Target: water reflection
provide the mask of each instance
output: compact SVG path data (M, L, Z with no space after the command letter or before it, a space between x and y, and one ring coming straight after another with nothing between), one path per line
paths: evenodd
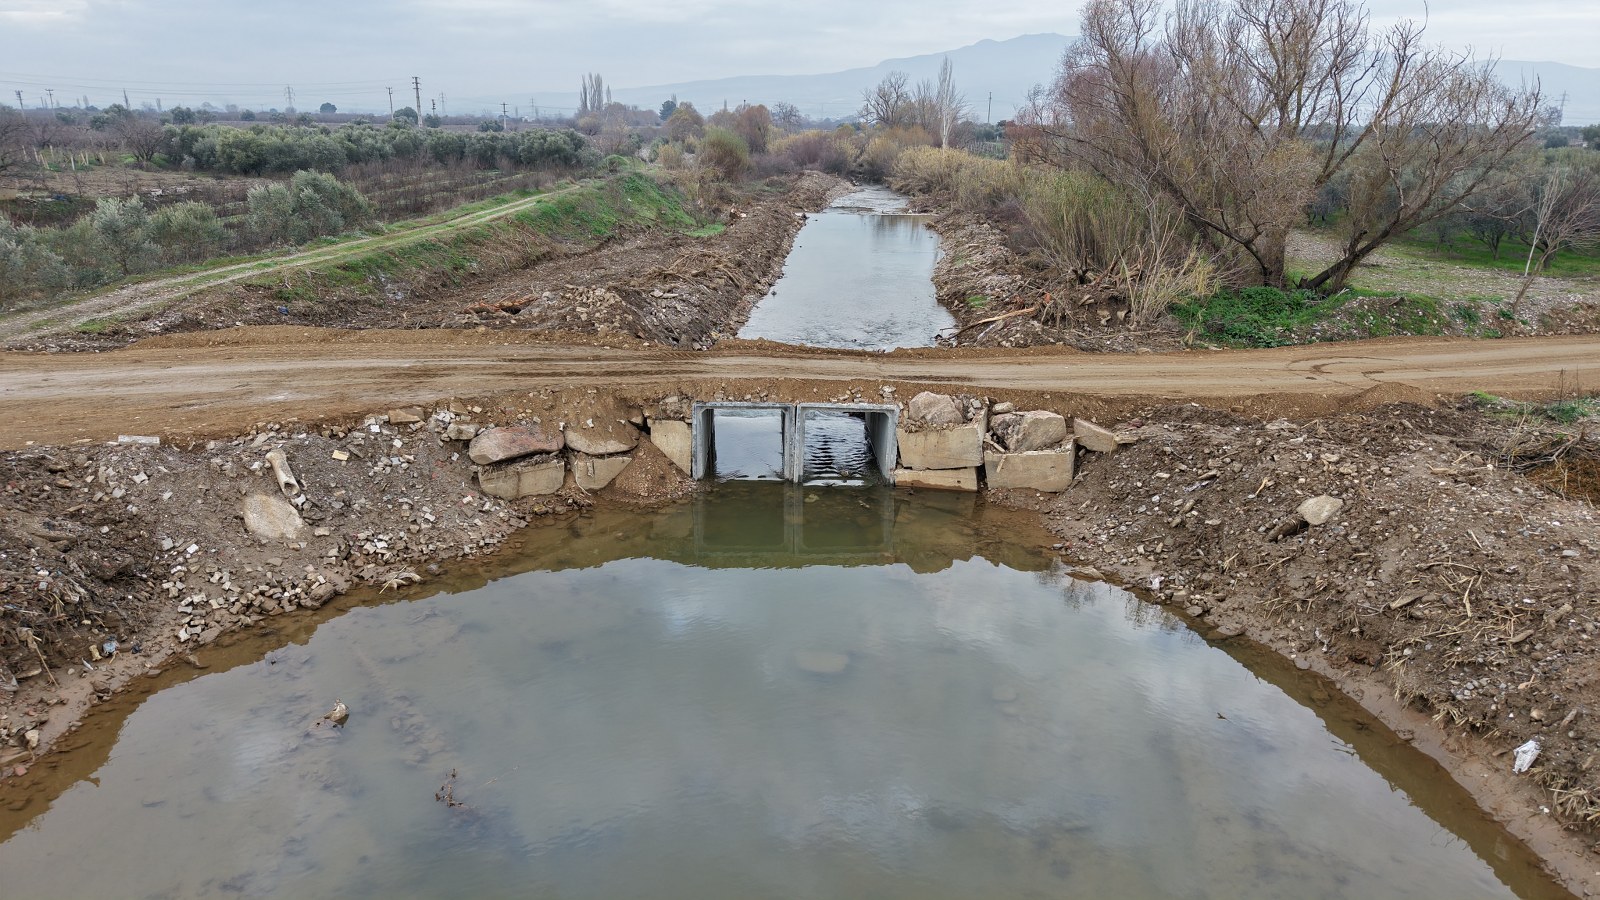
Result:
M129 718L108 764L0 848L7 896L140 896L989 897L1499 897L1513 874L1523 896L1555 896L1517 864L1487 862L1370 768L1310 710L1165 614L1105 584L1072 580L1040 546L1049 539L960 496L915 497L880 489L814 491L788 484L736 484L656 515L600 515L530 532L515 574L465 591L350 611L262 659L160 693ZM351 705L351 726L337 731L314 723L335 696ZM463 806L435 801L442 789Z
M954 325L954 318L937 303L932 274L940 243L924 216L901 214L905 199L881 189L858 192L836 203L833 208L811 216L797 237L781 278L755 308L739 336L814 346L863 349L931 346L939 332Z

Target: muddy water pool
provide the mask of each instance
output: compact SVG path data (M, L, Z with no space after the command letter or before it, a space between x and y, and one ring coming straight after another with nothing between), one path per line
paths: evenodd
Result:
M101 761L20 812L0 813L0 883L7 897L859 897L1557 897L1524 848L1483 818L1435 766L1310 676L1237 645L1211 646L1162 609L1106 584L1072 577L1028 519L987 508L971 497L734 481L660 513L609 512L526 531L521 547L484 570L382 596L210 655L213 670L90 721L110 747ZM317 720L339 698L352 712L342 730Z
M937 303L931 274L939 253L939 237L928 225L926 216L905 214L906 199L884 188L865 188L838 200L828 209L812 215L798 234L779 281L757 305L738 337L823 347L888 350L893 348L932 346L938 333L955 325L953 317Z

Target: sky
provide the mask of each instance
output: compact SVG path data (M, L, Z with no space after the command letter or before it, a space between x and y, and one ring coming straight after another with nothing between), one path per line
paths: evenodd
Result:
M135 104L161 97L165 106L211 100L261 108L284 105L284 85L295 87L295 105L305 110L327 100L347 109L383 109L393 86L397 100L410 91L410 76L421 76L423 97L519 94L577 86L583 72L596 71L621 88L741 75L823 73L1035 32L1076 33L1078 2L1001 0L672 0L664 3L627 0L309 0L0 0L0 89L8 102L19 88L30 107L49 87L63 106L84 95L101 107L127 91ZM1507 58L1600 67L1600 4L1589 0L1432 0L1371 0L1373 23L1426 16L1432 41Z

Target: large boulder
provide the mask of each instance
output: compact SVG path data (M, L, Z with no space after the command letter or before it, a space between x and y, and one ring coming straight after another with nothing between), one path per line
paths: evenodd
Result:
M894 478L897 487L916 487L941 490L975 492L979 489L976 468L928 470L902 469L895 469Z
M965 418L955 400L951 396L924 391L914 396L908 403L906 416L909 423L920 425L955 425L964 422Z
M984 465L987 484L992 489L1028 489L1045 492L1060 492L1070 487L1074 472L1074 448L1070 439L1067 446L1059 450L1028 451L1017 453L1002 453L986 452Z
M538 454L558 453L565 445L564 436L558 431L545 431L540 425L523 425L492 429L479 433L470 444L468 454L473 463L486 465Z
M478 475L479 487L485 494L507 500L513 500L529 496L541 496L555 493L561 489L565 476L565 464L560 458L546 460L514 462L482 469Z
M693 454L693 442L691 426L687 422L665 419L652 419L650 423L650 440L684 475L692 474Z
M1000 415L993 418L991 426L992 431L1008 451L1015 453L1043 450L1056 447L1069 438L1066 420L1061 415L1046 411L1027 411Z
M284 542L298 540L304 533L306 524L292 503L282 497L264 494L252 494L244 499L241 511L245 527L252 535L267 540Z
M602 456L629 452L638 444L639 432L630 423L618 420L589 420L583 423L568 424L565 430L565 439L568 446L580 453L592 456Z

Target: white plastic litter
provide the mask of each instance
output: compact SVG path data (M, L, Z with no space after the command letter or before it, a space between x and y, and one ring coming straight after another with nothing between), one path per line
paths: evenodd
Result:
M1513 773L1520 774L1528 771L1540 754L1541 748L1539 742L1534 738L1514 750L1515 756L1513 767Z

